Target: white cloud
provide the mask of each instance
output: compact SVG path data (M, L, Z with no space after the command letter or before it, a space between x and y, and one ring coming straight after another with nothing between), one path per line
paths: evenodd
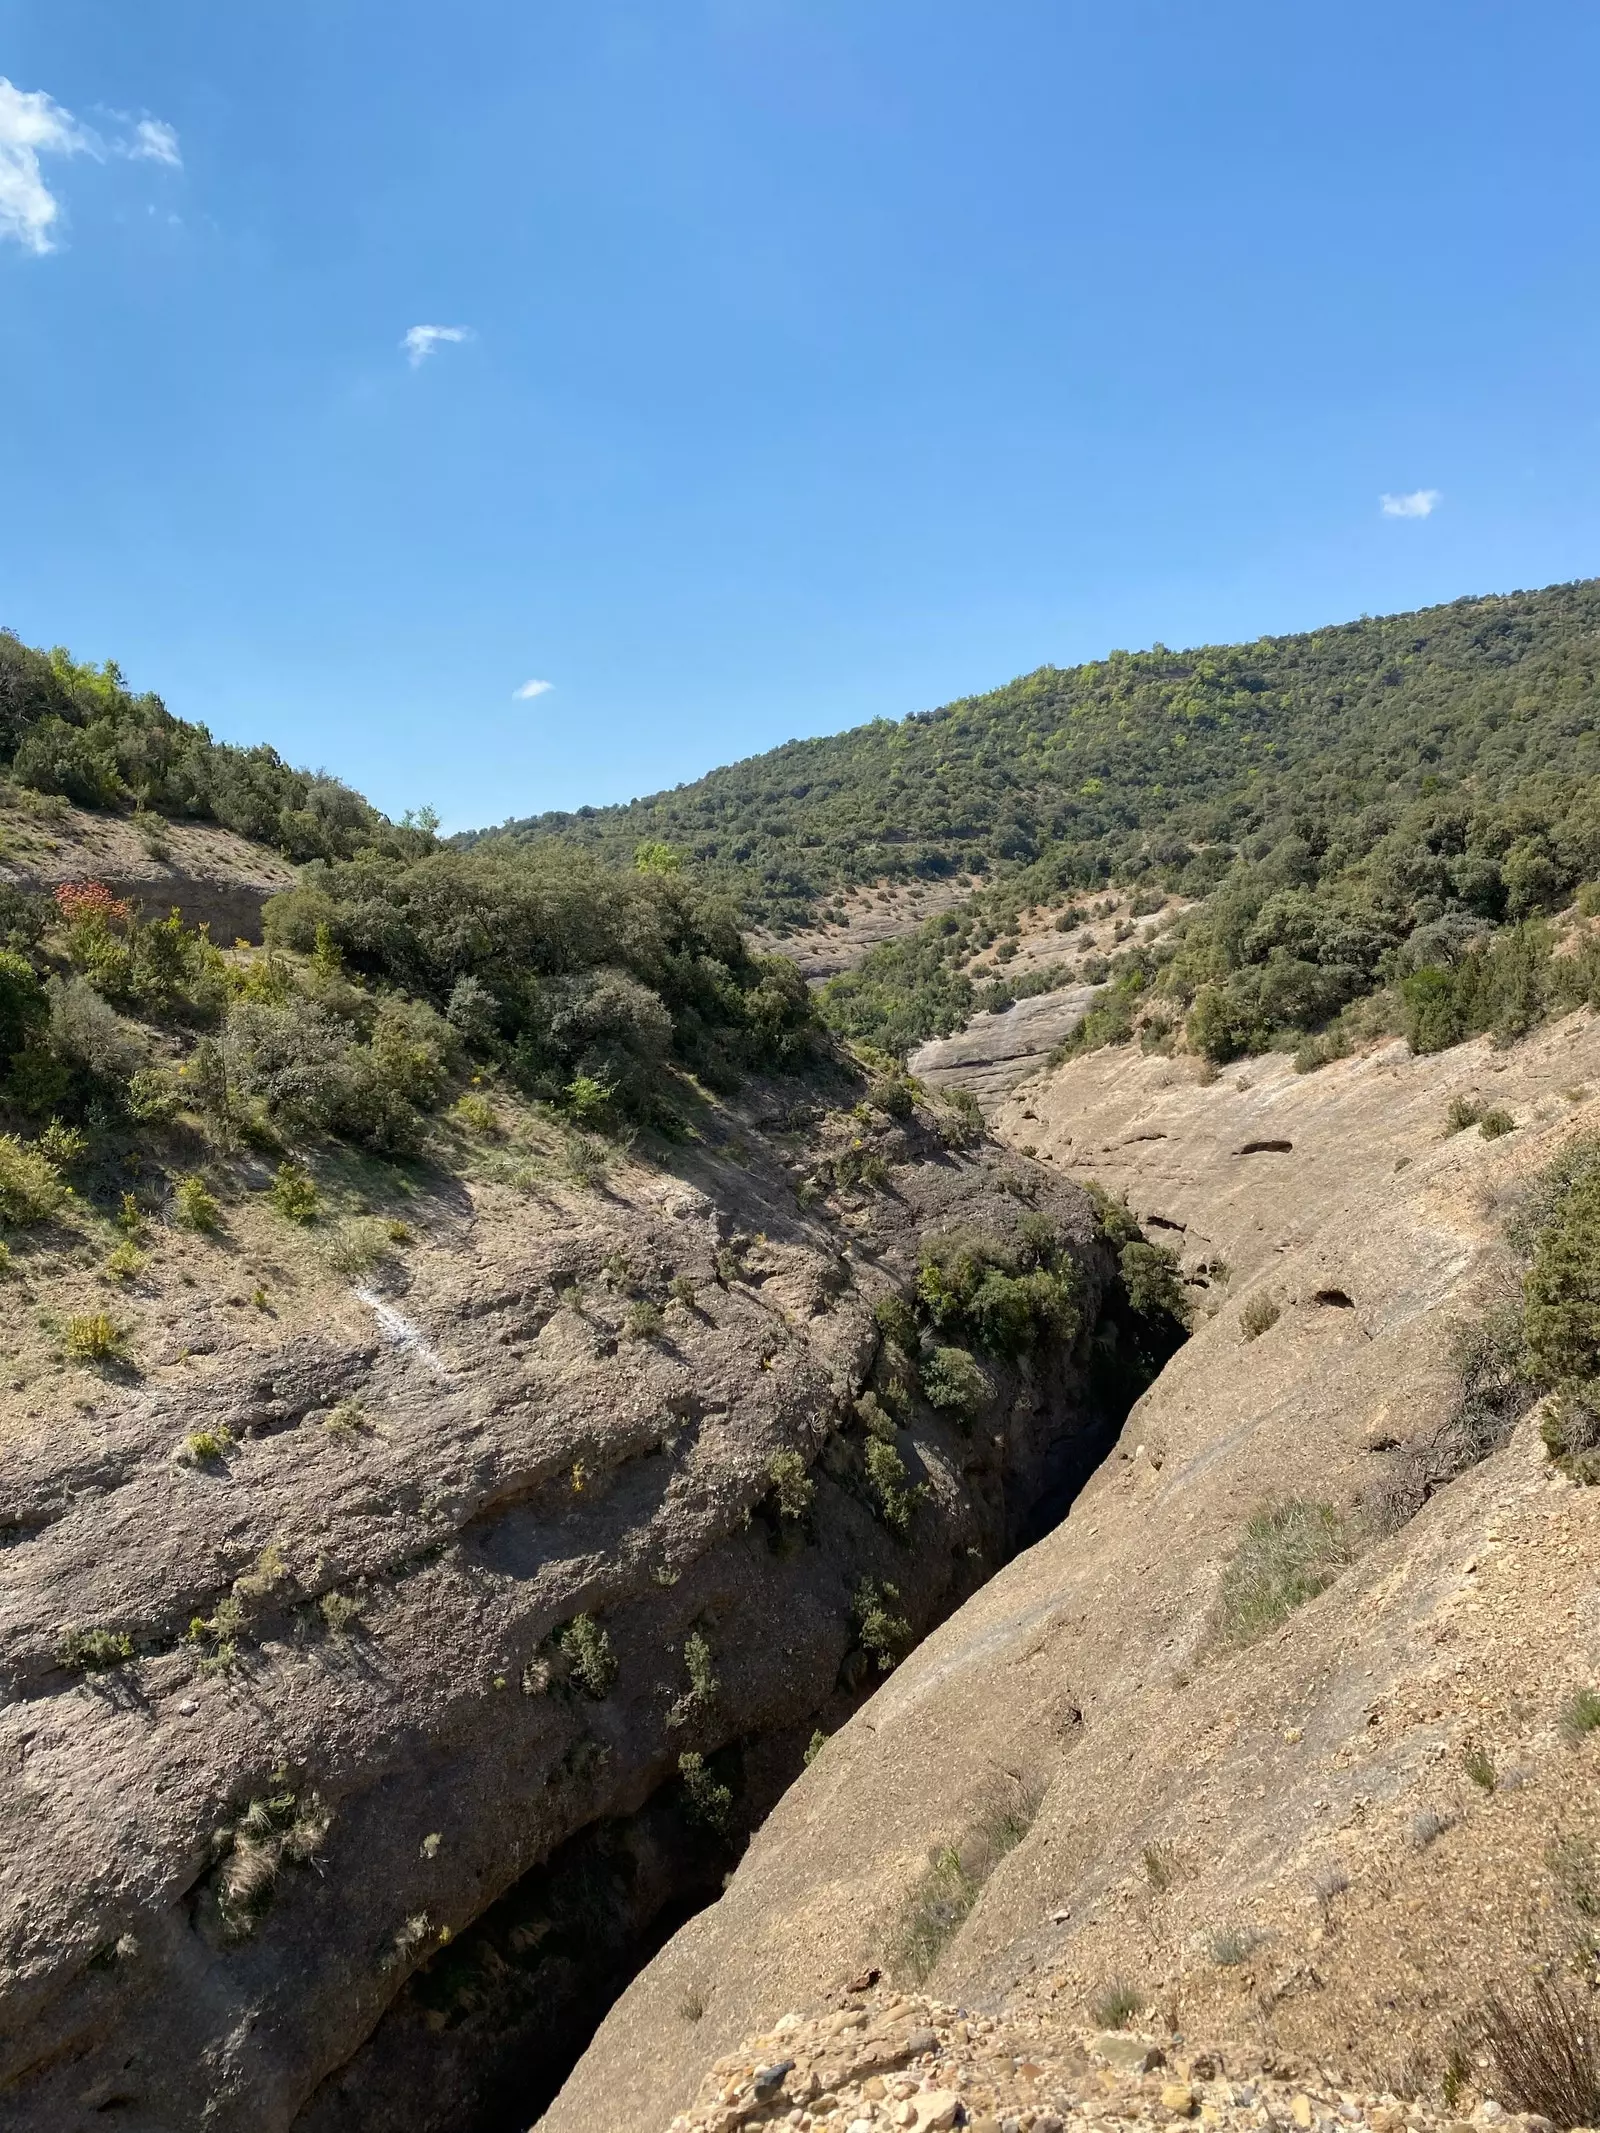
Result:
M1441 492L1433 489L1423 489L1403 494L1384 493L1380 499L1381 513L1387 517L1409 519L1423 519L1430 516L1441 500Z
M552 690L554 685L551 681L540 679L530 679L513 691L513 701L530 701Z
M132 120L127 113L106 114L133 131L108 141L42 91L22 91L4 77L0 77L0 240L9 239L39 256L56 250L54 231L61 215L60 203L44 181L41 156L86 154L103 163L110 155L182 169L178 138L174 127L157 119Z
M429 359L441 344L460 344L468 341L473 337L471 328L423 324L411 327L404 336L401 345L407 353L412 368L416 368Z
M176 168L183 167L176 130L170 125L159 120L143 119L135 126L133 138L123 151L135 160L153 161Z
M7 79L0 76L0 239L11 239L38 256L55 249L51 231L60 214L59 204L44 182L40 166L41 154L98 153L98 144L68 112L43 91L20 91Z

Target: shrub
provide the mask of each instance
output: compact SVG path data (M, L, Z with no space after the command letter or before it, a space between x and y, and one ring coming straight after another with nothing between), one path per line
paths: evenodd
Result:
M1088 2004L1090 2019L1097 2028L1109 2031L1119 2031L1129 2028L1147 2006L1145 1996L1139 1989L1126 1981L1116 1980L1106 1986Z
M275 1211L285 1219L301 1224L308 1224L316 1219L320 1209L320 1198L316 1182L305 1169L291 1162L286 1162L278 1168L268 1192L269 1201Z
M873 1307L873 1318L880 1332L907 1353L914 1353L917 1341L917 1325L915 1315L911 1307L901 1295L892 1292L878 1299Z
M727 1833L732 1818L733 1795L730 1787L716 1778L708 1767L702 1754L691 1751L679 1756L678 1767L685 1797L685 1812L688 1819L722 1835Z
M587 1614L579 1614L556 1634L556 1648L566 1663L568 1674L586 1696L594 1700L603 1700L616 1678L617 1664L607 1632Z
M1480 1136L1487 1140L1505 1136L1515 1130L1515 1121L1511 1113L1502 1107L1496 1107L1486 1112L1479 1122Z
M767 1471L772 1493L780 1518L797 1521L808 1516L815 1496L815 1484L808 1471L803 1457L797 1450L787 1449L775 1454L769 1462Z
M52 979L49 984L50 1018L46 1042L49 1054L93 1093L109 1093L122 1103L135 1073L147 1063L143 1042L87 980L76 976L67 980Z
M330 1635L337 1637L353 1634L363 1617L364 1605L358 1598L335 1591L329 1591L322 1596L318 1604L321 1616Z
M1207 1952L1212 1963L1219 1967L1234 1967L1246 1961L1260 1943L1261 1935L1249 1929L1233 1928L1221 1928L1212 1931L1207 1940Z
M181 1096L167 1075L158 1068L140 1067L133 1073L128 1086L126 1104L129 1114L140 1123L157 1123L171 1121L181 1108Z
M1243 1340L1252 1341L1270 1330L1278 1321L1281 1315L1281 1306L1275 1295L1269 1291L1259 1291L1246 1299L1240 1308L1239 1321Z
M639 1300L630 1304L624 1313L623 1326L625 1337L634 1340L653 1340L661 1337L665 1330L665 1322L662 1312L654 1303L647 1300Z
M828 1735L819 1727L814 1730L804 1753L803 1761L804 1767L809 1768L826 1745Z
M908 1471L898 1451L879 1437L871 1436L866 1444L864 1458L868 1481L877 1499L884 1522L901 1538L907 1534L916 1508L926 1492L924 1484L910 1484Z
M685 1667L690 1683L690 1698L697 1706L704 1707L714 1702L719 1692L720 1684L715 1669L713 1652L708 1639L698 1629L690 1632L684 1643L683 1652Z
M1351 1553L1343 1519L1329 1504L1293 1498L1282 1505L1263 1507L1248 1520L1238 1547L1224 1571L1218 1600L1216 1630L1220 1642L1237 1647L1252 1643L1280 1624L1294 1609L1326 1590L1349 1562Z
M190 1174L177 1179L174 1188L174 1204L176 1217L181 1225L194 1231L207 1234L216 1232L221 1227L221 1209L199 1175Z
M64 1635L58 1650L58 1663L64 1668L84 1673L108 1671L134 1659L134 1647L130 1635L98 1629L73 1629Z
M1142 1315L1164 1313L1181 1325L1187 1325L1189 1316L1188 1298L1181 1276L1177 1254L1168 1248L1139 1241L1126 1244L1119 1255L1119 1267L1132 1309Z
M1456 1095L1450 1099L1445 1116L1445 1129L1448 1136L1479 1123L1484 1114L1483 1106L1475 1100Z
M581 1125L598 1126L608 1118L615 1089L611 1083L587 1074L579 1074L568 1083L563 1093L565 1106L572 1117Z
M940 1122L940 1137L953 1147L969 1147L982 1139L987 1131L986 1123L980 1102L970 1089L956 1088L945 1092L946 1114Z
M891 1671L911 1639L910 1623L892 1610L899 1602L898 1588L887 1582L880 1583L869 1577L861 1580L853 1596L851 1612L860 1644L875 1660L879 1671Z
M64 1350L71 1361L87 1364L127 1363L131 1358L129 1329L104 1312L73 1316L67 1320L63 1335Z
M1561 1386L1541 1418L1541 1435L1554 1465L1571 1478L1586 1485L1600 1482L1600 1388L1591 1383L1571 1382Z
M66 1170L81 1162L88 1151L88 1137L81 1129L65 1125L53 1118L39 1135L38 1146L42 1153L60 1169Z
M689 1277L681 1274L673 1277L669 1285L669 1297L688 1311L696 1309L697 1289L695 1282Z
M0 949L0 1070L19 1051L30 1036L44 1028L49 1018L49 999L44 985L25 956L11 949Z
M969 1352L957 1347L938 1347L923 1360L920 1373L924 1394L933 1406L970 1420L978 1414L992 1396L992 1388L984 1372Z
M899 1120L911 1117L915 1107L915 1086L906 1076L894 1075L881 1078L872 1084L869 1093L870 1101L888 1117Z
M1537 2114L1563 2129L1600 2124L1600 2017L1593 1994L1577 1995L1546 1978L1534 1977L1516 1994L1489 1993L1483 2005L1480 2030L1495 2071L1495 2097L1514 2111Z
M1600 1728L1600 1691L1585 1688L1576 1692L1563 1707L1560 1717L1560 1730L1568 1741L1575 1744Z
M452 1108L450 1116L467 1131L481 1138L490 1139L500 1137L503 1131L499 1115L493 1105L479 1093L469 1091L461 1096Z
M0 1219L19 1226L41 1223L55 1213L67 1196L67 1188L58 1168L37 1145L29 1145L10 1135L0 1135Z

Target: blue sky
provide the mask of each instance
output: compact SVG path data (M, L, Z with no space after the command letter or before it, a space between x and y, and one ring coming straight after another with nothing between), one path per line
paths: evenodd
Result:
M541 0L0 0L0 618L29 639L114 658L182 714L343 774L390 810L431 802L452 827L651 790L786 738L907 711L1120 645L1218 640L1590 573L1600 566L1599 14L1579 4L1237 0Z

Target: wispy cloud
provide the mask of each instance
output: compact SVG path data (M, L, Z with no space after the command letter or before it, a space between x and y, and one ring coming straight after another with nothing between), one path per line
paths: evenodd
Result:
M132 138L123 151L135 160L152 161L175 168L183 167L176 130L170 125L160 120L144 119L136 124Z
M411 367L417 368L429 359L441 344L461 344L473 339L472 329L465 327L424 324L410 327L403 337L401 345L407 354Z
M553 690L554 684L548 680L540 679L529 679L513 692L513 701L529 701Z
M44 179L41 157L87 155L102 163L112 156L182 168L177 131L164 121L113 112L106 115L132 131L108 138L85 125L44 91L21 91L10 80L0 76L0 240L10 239L36 255L45 255L57 249L55 231L61 217L61 204Z
M1441 492L1433 489L1421 489L1401 494L1384 493L1380 499L1381 514L1387 517L1405 519L1424 519L1431 515L1441 500Z
M6 78L0 76L0 239L10 239L38 256L55 250L52 231L60 216L60 204L44 182L40 156L97 152L98 142L44 91L22 92Z

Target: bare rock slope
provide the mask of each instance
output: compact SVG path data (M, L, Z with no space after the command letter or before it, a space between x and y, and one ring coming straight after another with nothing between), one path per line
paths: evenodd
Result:
M1086 1328L1113 1270L1085 1195L1041 1166L945 1144L926 1108L895 1122L801 1101L792 1084L778 1109L708 1117L706 1145L657 1163L621 1162L598 1184L436 1181L407 1204L404 1240L377 1271L329 1281L276 1332L255 1277L247 1191L214 1241L195 1242L149 1336L150 1372L83 1378L75 1401L13 1396L5 1415L0 1528L0 2118L43 2133L114 2122L140 2132L484 2126L512 2055L529 2109L569 2062L574 2025L631 1946L714 1891L741 1835L797 1770L812 1730L846 1718L875 1672L987 1577L1093 1410L1078 1349L1063 1343L991 1378L991 1399L968 1431L923 1405L897 1437L905 1481L922 1489L903 1540L872 1484L856 1405L881 1347L872 1304L911 1279L924 1235L956 1223L1005 1232L1044 1215L1080 1262ZM844 1183L864 1151L878 1163L876 1190ZM833 1185L795 1191L833 1147Z
M1441 2074L1478 1993L1581 1951L1600 1835L1597 1736L1562 1720L1600 1673L1600 1497L1555 1473L1527 1416L1502 1449L1460 1473L1442 1451L1457 1390L1451 1343L1505 1281L1504 1217L1530 1178L1596 1115L1600 1026L1581 1013L1500 1055L1479 1044L1416 1060L1399 1043L1303 1077L1274 1057L1203 1080L1194 1063L1117 1051L1090 1055L1016 1092L1001 1123L1056 1167L1122 1190L1205 1286L1200 1326L1129 1417L1118 1447L1057 1529L983 1588L904 1663L782 1799L720 1901L688 1924L619 2001L545 2120L549 2133L666 2128L717 2056L874 1968L958 2002L1072 2029L1108 1998L1190 2038L1240 2036L1409 2095ZM1334 1582L1248 1646L1232 1636L1218 1594L1253 1513L1294 1502L1338 1540ZM1516 1129L1495 1140L1445 1129L1447 1099L1474 1093L1510 1111ZM826 2095L793 2122L844 2126Z

